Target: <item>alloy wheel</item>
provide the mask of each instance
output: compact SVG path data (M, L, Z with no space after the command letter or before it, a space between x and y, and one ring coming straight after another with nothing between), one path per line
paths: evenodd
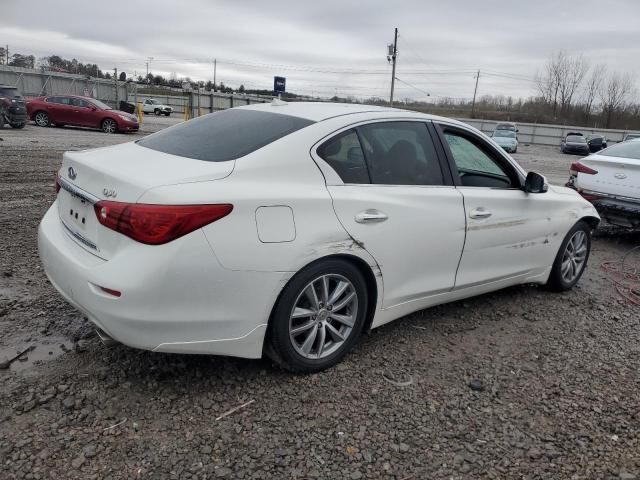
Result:
M36 114L35 119L36 124L41 127L47 127L49 123L49 119L47 114L43 112L40 112Z
M338 350L352 333L358 314L358 296L354 286L346 277L336 274L325 274L308 283L298 296L290 314L289 325L289 336L292 344L297 353L306 358L313 359L325 358Z
M581 273L587 258L588 248L587 234L583 230L578 230L573 235L567 244L563 256L561 266L561 273L563 280L569 284L573 282Z
M103 121L103 125L102 125L104 133L115 133L115 132L117 128L116 122L110 119L107 119Z

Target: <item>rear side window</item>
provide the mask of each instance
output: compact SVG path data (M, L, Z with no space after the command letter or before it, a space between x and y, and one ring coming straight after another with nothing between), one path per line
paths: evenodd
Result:
M349 130L329 140L319 147L317 151L318 155L328 163L338 174L345 184L368 184L370 181L363 152L357 135L355 130Z
M315 122L305 119L287 115L260 111L240 109L228 109L197 118L160 131L137 142L141 146L162 152L199 160L217 162L236 159L255 151L285 136L310 125Z
M444 181L442 172L436 151L426 125L421 122L410 122L399 121L395 122L381 122L364 125L357 128L363 140L364 151L372 182L376 184L397 185L443 185Z

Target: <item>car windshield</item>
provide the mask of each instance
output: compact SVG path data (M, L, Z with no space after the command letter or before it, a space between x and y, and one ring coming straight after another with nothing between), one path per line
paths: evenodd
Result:
M640 160L640 140L633 140L635 141L625 142L619 143L606 149L599 152L599 155L637 160Z
M566 141L572 143L586 143L586 139L582 136L572 135L568 136L567 135Z
M199 160L218 162L236 159L248 154L313 123L313 121L288 115L245 109L229 109L205 115L160 131L137 142L141 146L166 153Z
M494 137L495 137L516 138L516 134L512 131L506 130L496 130L494 133Z

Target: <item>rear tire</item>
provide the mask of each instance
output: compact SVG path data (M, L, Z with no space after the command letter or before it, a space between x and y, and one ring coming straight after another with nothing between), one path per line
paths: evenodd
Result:
M108 118L107 118L102 121L101 126L102 130L106 133L116 133L118 129L115 120Z
M18 123L10 123L10 126L15 129L22 129L26 126L26 122L20 122Z
M162 112L158 109L155 109L154 111L155 115L159 116L161 113Z
M46 127L50 126L50 121L49 117L47 113L40 111L42 112L37 112L34 117L35 124L41 127Z
M567 234L561 244L555 259L549 279L546 285L551 291L560 292L572 289L578 282L583 274L588 262L591 248L591 228L585 221L578 221Z
M292 372L309 373L317 372L335 365L349 352L360 336L366 318L368 305L368 295L365 280L361 272L349 262L339 259L332 259L317 262L303 269L292 278L283 290L274 308L270 321L265 351L269 357L285 369Z

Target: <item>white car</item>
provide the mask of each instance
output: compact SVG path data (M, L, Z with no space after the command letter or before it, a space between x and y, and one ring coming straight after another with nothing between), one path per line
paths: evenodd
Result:
M586 199L592 202L602 217L610 223L625 227L636 228L640 227L640 139L635 139L614 145L573 163L570 168L570 178L567 186L575 189Z
M583 273L590 252L590 233L600 220L594 207L569 188L549 186L540 174L527 174L482 133L460 122L413 112L362 105L275 102L220 111L176 125L132 143L65 154L58 175L59 193L39 228L39 253L51 283L98 327L100 335L140 349L259 358L265 353L291 371L314 372L335 364L349 351L361 333L421 309L523 283L545 284L558 291L572 288Z
M156 115L162 115L169 116L172 112L172 107L163 104L159 101L154 99L145 99L142 105L142 109L144 113L153 113Z
M495 130L492 136L492 138L496 144L497 144L506 151L512 153L517 153L518 145L517 135L516 132L508 130Z

